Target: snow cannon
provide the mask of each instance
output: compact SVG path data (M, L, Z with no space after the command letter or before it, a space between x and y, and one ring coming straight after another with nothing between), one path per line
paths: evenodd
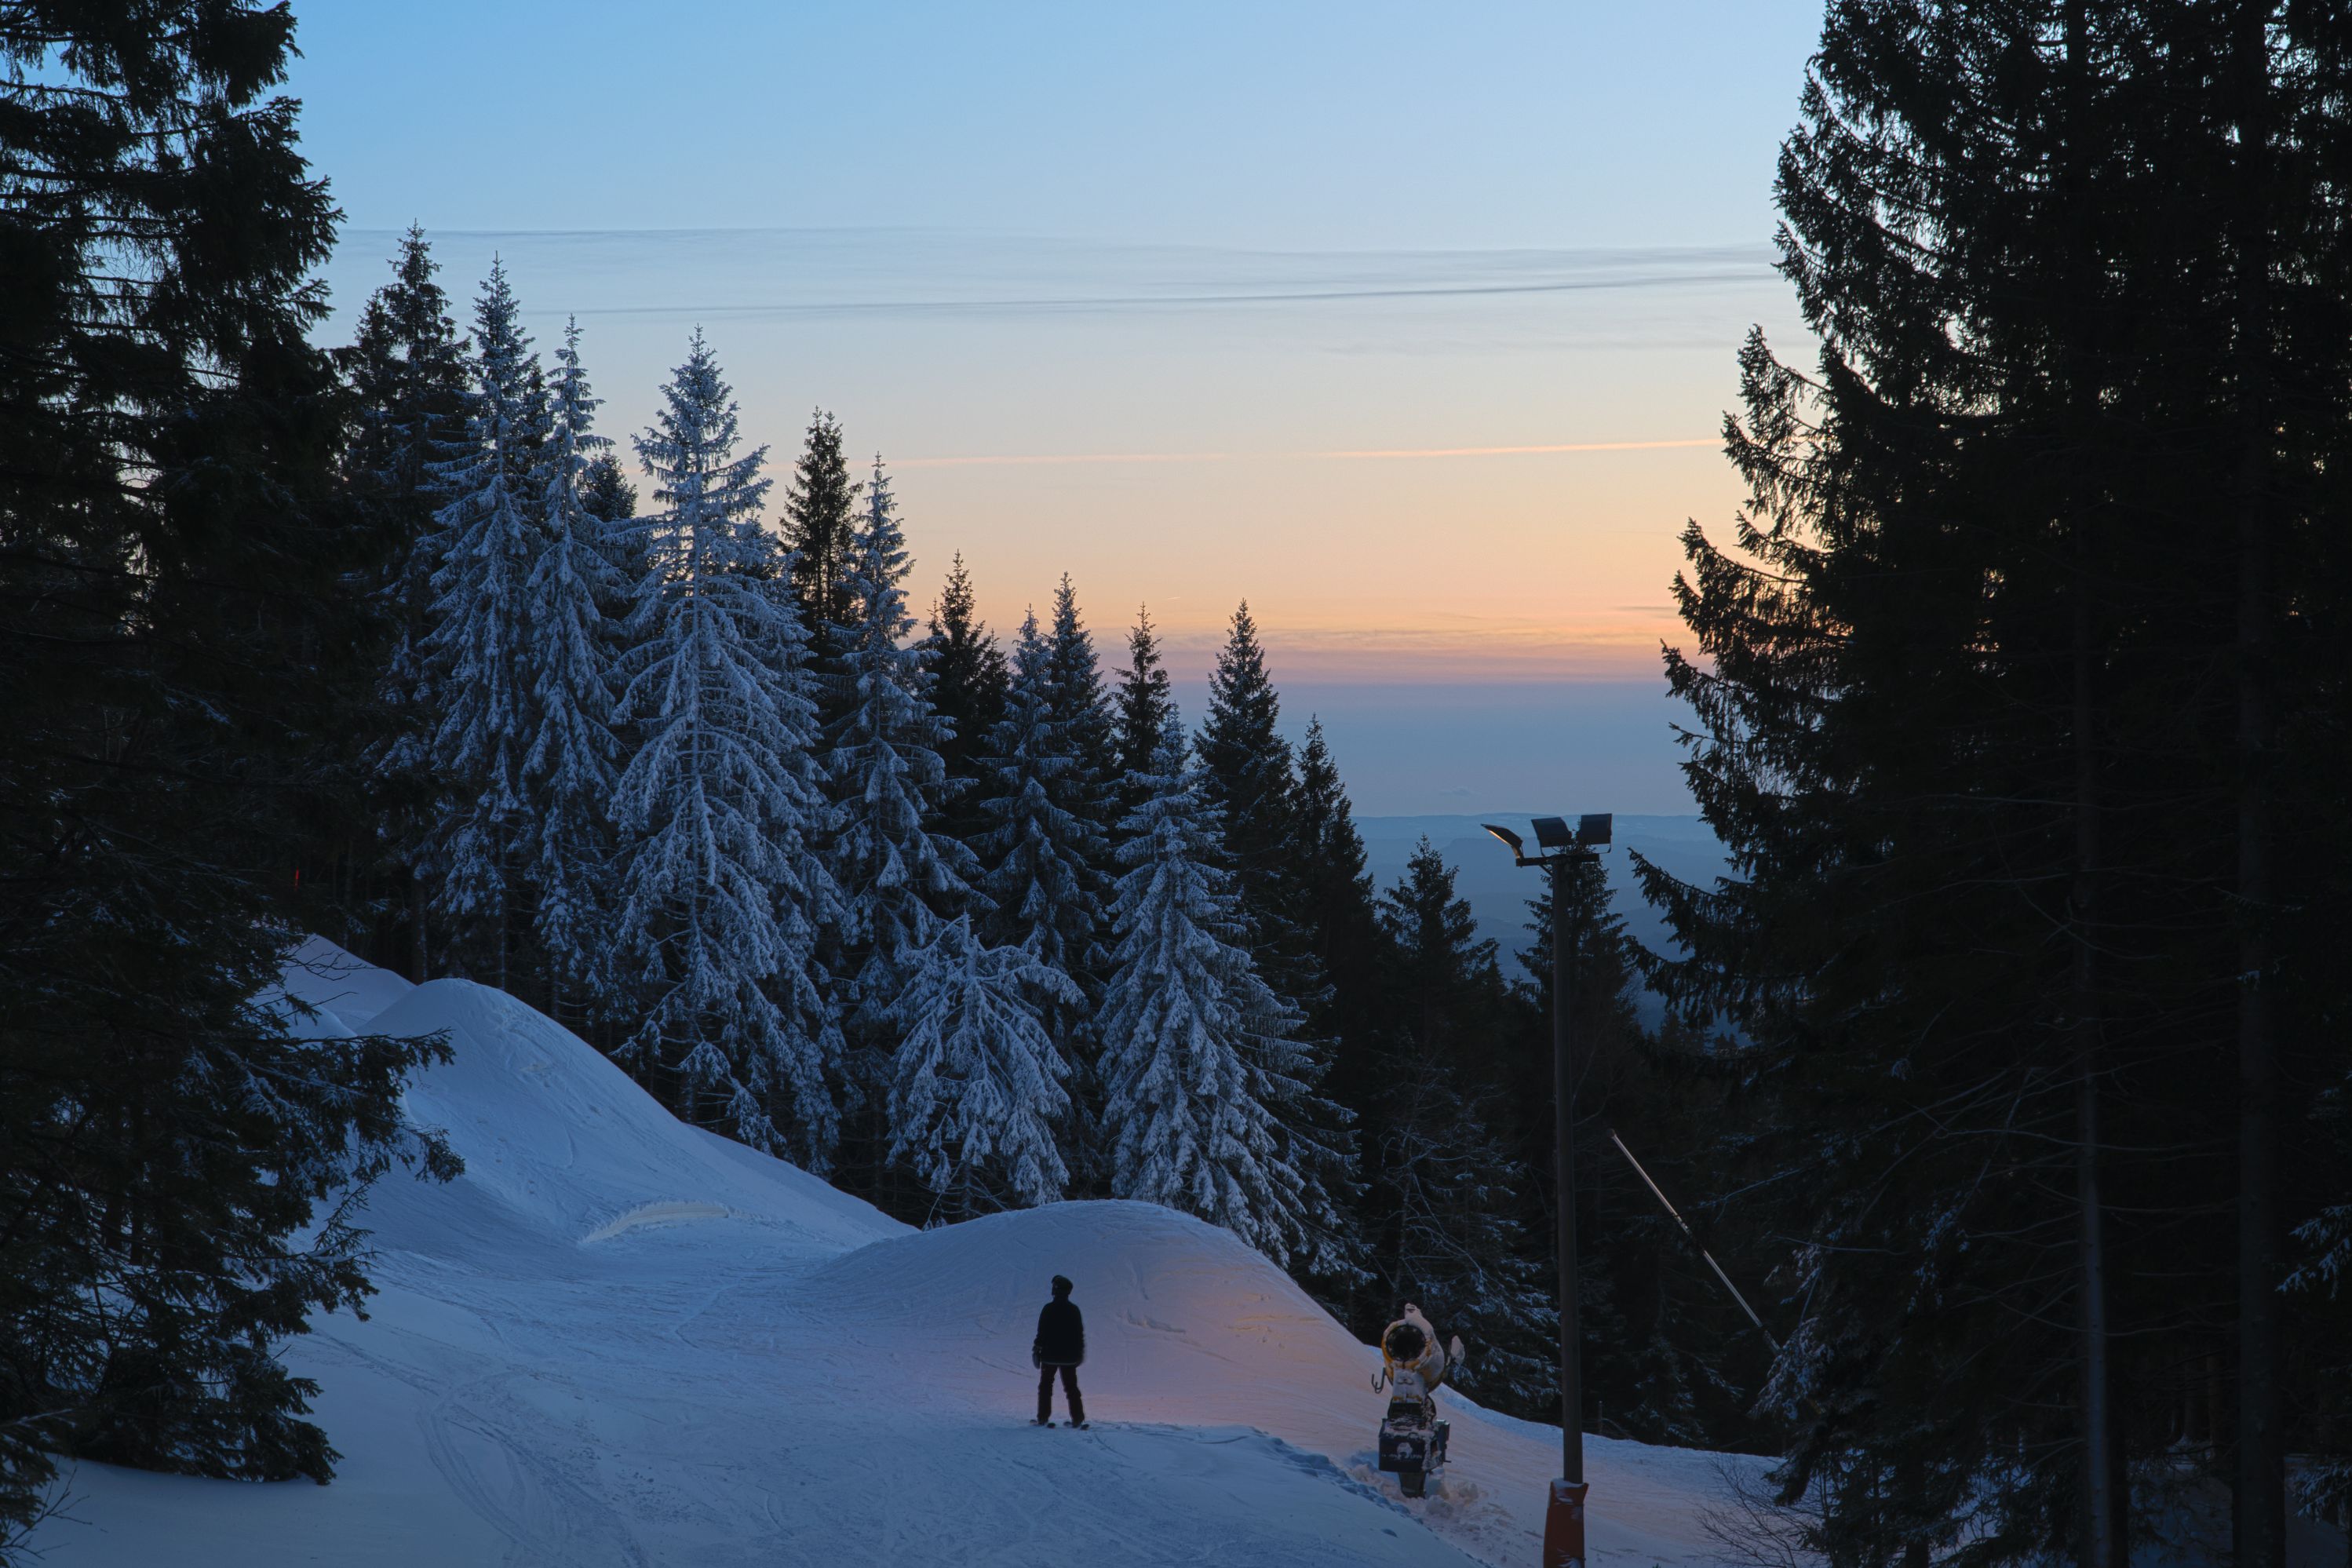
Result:
M1451 1424L1438 1417L1433 1394L1449 1372L1461 1363L1465 1352L1459 1336L1442 1348L1434 1331L1414 1304L1407 1303L1400 1319L1389 1324L1381 1340L1384 1368L1374 1379L1375 1391L1386 1386L1391 1397L1379 1431L1379 1469L1396 1473L1404 1497L1424 1496L1427 1476L1444 1463Z

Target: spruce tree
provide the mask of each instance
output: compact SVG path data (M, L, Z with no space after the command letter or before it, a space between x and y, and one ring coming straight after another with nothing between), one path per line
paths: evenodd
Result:
M425 702L431 718L426 760L437 782L436 818L425 837L436 879L434 906L455 924L460 942L473 936L486 978L505 986L518 857L527 832L524 758L534 730L524 651L531 634L530 584L546 540L536 467L545 431L534 385L537 359L517 321L518 305L496 258L477 305L477 344L467 447L434 471L446 501L436 515L428 631L423 643Z
M1334 1040L1334 1083L1353 1109L1357 1092L1369 1087L1365 1063L1390 1019L1387 994L1388 942L1375 915L1375 900L1364 842L1352 819L1352 806L1318 719L1311 719L1298 757L1294 859L1298 881L1298 912L1313 956L1328 985L1313 1023L1318 1032Z
M1326 983L1314 958L1304 920L1302 861L1311 852L1299 837L1297 763L1289 742L1278 732L1279 698L1270 677L1254 620L1244 602L1234 616L1229 638L1212 671L1208 711L1197 740L1198 754L1224 832L1225 864L1234 871L1253 951L1268 979L1303 1015L1322 1007Z
M1228 855L1238 874L1245 908L1265 943L1278 942L1277 930L1288 926L1288 889L1281 885L1294 837L1296 773L1293 752L1278 731L1279 698L1269 675L1255 622L1244 602L1233 616L1229 637L1212 672L1208 711L1196 745L1223 828Z
M990 782L980 807L989 824L976 845L985 869L981 887L994 906L986 931L992 945L1020 945L1089 995L1089 983L1102 972L1103 903L1097 867L1106 851L1089 812L1088 777L1071 730L1056 718L1053 647L1031 615L1024 622L1016 646L1004 717L991 734ZM1055 1003L1047 1011L1048 1027L1066 1056L1076 1063L1083 1049L1089 1008L1080 1004Z
M1075 798L1095 821L1100 837L1106 841L1117 812L1108 796L1116 781L1110 771L1114 742L1114 716L1105 689L1091 634L1085 626L1070 577L1065 573L1055 591L1050 635L1048 684L1053 721L1060 728L1079 764L1074 774Z
M1321 849L1302 835L1296 757L1278 728L1279 699L1268 671L1254 619L1245 602L1237 608L1226 644L1211 673L1209 710L1196 742L1203 785L1221 822L1223 865L1234 879L1246 942L1258 973L1297 1017L1297 1044L1307 1064L1301 1076L1317 1083L1330 1081L1335 1040L1328 1031L1335 997L1318 957L1308 895L1309 871ZM1349 1107L1315 1093L1299 1100L1304 1150L1318 1161L1328 1155L1339 1163L1318 1168L1318 1180L1334 1194L1353 1192L1358 1150ZM1347 1292L1363 1279L1352 1234L1336 1240L1326 1255L1333 1260L1329 1274L1308 1283L1334 1309L1345 1310Z
M823 652L830 658L834 627L849 624L855 614L852 554L859 486L851 479L844 451L841 426L832 415L820 409L813 413L803 449L788 488L782 539L793 558L792 579L800 595L805 622Z
M1069 1102L1061 1082L1070 1071L1040 1018L1039 1003L1076 1005L1084 999L1068 979L1023 947L986 947L974 932L968 915L933 923L925 942L905 954L904 989L888 1003L887 1015L902 1032L889 1068L888 1107L892 1158L910 1163L935 1194L953 1194L959 1216L1010 1203L1034 1205L1058 1200L1069 1176L1056 1145L1055 1129Z
M838 1132L842 1042L817 945L839 902L819 849L825 811L817 768L814 679L796 600L779 576L783 563L756 516L770 482L759 477L765 447L737 456L738 414L730 391L698 331L651 428L635 440L659 509L643 522L647 570L639 585L621 714L642 736L615 792L621 898L617 936L643 1021L623 1047L623 1061L643 1078L674 1087L688 1119L718 1121L743 1142L824 1169Z
M1179 1207L1226 1228L1276 1259L1313 1274L1349 1268L1351 1228L1320 1175L1339 1152L1313 1143L1314 1062L1295 1037L1299 1015L1260 977L1248 952L1233 877L1222 868L1221 828L1203 771L1192 763L1182 731L1172 713L1147 779L1148 799L1124 824L1115 915L1115 964L1099 1018L1112 1194Z
M307 1408L319 1388L277 1358L314 1313L359 1306L368 1293L365 1240L331 1202L404 1154L446 1173L447 1151L416 1142L398 1110L403 1079L439 1053L430 1040L298 1041L265 997L302 931L294 889L312 844L302 826L348 777L332 737L374 683L377 618L366 591L387 569L385 539L352 504L337 474L342 399L328 359L308 341L325 307L309 275L331 252L335 211L298 153L296 106L280 96L293 21L282 6L57 5L0 23L13 70L0 145L11 268L0 394L0 677L10 728L0 755L0 1541L37 1516L61 1457L247 1479L329 1479L337 1456Z
M457 334L424 232L412 226L394 260L394 280L373 293L362 308L356 342L338 353L353 398L353 418L344 461L355 498L374 524L380 551L372 582L387 629L380 699L361 715L369 749L365 794L380 835L396 867L405 932L398 951L378 954L419 982L428 977L431 953L426 904L433 889L425 839L436 817L436 773L429 756L433 716L426 700L424 643L433 595L435 515L442 503L437 475L465 447L467 426L467 342Z
M522 845L539 947L560 1002L601 1011L606 1000L611 891L607 869L613 842L607 808L618 773L618 747L612 729L616 653L603 607L622 591L610 560L612 523L591 508L593 466L612 443L592 432L593 411L601 402L591 395L580 360L576 321L568 322L551 393L551 434L541 454L539 514L546 535L527 586L529 636L522 647L521 670L532 726L520 766L527 811Z
M931 708L929 650L904 643L914 624L901 588L909 563L887 478L878 458L864 491L865 510L845 557L853 608L838 656L844 710L829 731L826 770L833 811L832 865L843 901L840 937L847 947L848 1019L855 1032L871 1036L889 1018L912 981L915 952L929 947L935 923L967 906L979 865L962 843L930 831L937 803L948 782L938 749L948 729Z
M587 462L580 487L584 510L609 524L635 517L638 500L636 489L619 460L608 449L599 452ZM615 531L616 536L625 541L627 536L624 531ZM629 574L629 581L635 583L636 574ZM615 560L616 568L624 563Z
M986 737L1003 715L1010 670L1004 654L985 624L978 619L969 570L958 552L927 625L935 710L950 729L940 748L958 804L950 807L950 820L961 822L970 809L972 792L983 774L979 760L986 750Z
M1129 636L1129 665L1118 672L1112 744L1118 780L1148 773L1169 715L1175 710L1171 680L1163 664L1156 633L1145 606L1139 606L1137 622ZM1125 803L1129 812L1141 802L1129 798Z
M393 267L396 279L372 293L362 307L354 344L339 352L356 402L346 461L366 499L394 514L384 518L390 553L404 568L410 552L430 530L432 514L439 509L434 471L466 438L468 342L457 331L424 230L413 226L403 237ZM430 575L427 571L416 579L419 591Z

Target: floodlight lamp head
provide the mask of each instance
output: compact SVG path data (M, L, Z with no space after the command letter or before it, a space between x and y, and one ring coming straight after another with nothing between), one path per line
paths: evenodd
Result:
M1540 847L1548 849L1564 848L1570 846L1573 840L1565 820L1556 816L1539 816L1532 819L1531 825Z
M1612 842L1612 814L1586 814L1580 817L1576 833L1576 844L1582 847L1597 847L1609 846Z
M1484 829L1509 847L1516 857L1523 857L1523 841L1520 835L1507 828L1490 824L1482 824Z

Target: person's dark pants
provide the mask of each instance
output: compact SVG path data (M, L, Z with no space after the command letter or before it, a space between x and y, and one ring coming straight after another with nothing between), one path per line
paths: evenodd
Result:
M1076 1378L1076 1365L1046 1363L1041 1367L1038 1389L1038 1421L1043 1424L1051 1417L1053 1384L1056 1372L1060 1376L1071 1423L1076 1424L1085 1421L1083 1402Z

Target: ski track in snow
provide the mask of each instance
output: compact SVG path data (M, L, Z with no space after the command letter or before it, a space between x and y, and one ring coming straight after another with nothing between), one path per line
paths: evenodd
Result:
M1451 1464L1426 1499L1407 1500L1374 1466L1377 1352L1355 1342L1276 1268L1223 1231L1150 1205L1069 1203L917 1233L794 1168L676 1122L588 1046L510 997L457 980L414 987L314 941L289 973L287 990L319 1008L313 1033L448 1031L457 1058L411 1088L411 1118L446 1129L469 1169L446 1187L388 1176L369 1200L379 1289L365 1321L339 1313L289 1347L287 1360L323 1385L315 1414L343 1457L334 1484L242 1485L83 1465L71 1475L72 1513L35 1536L45 1567L169 1563L197 1568L314 1563L735 1568L752 1564L1366 1568L1535 1563L1559 1432L1440 1396L1454 1425ZM1587 1438L1592 1561L1634 1568L1714 1562L1701 1517L1721 1483L1718 1456ZM1073 1278L1090 1331L1083 1383L1092 1429L1035 1429L1028 1339L1052 1273Z

